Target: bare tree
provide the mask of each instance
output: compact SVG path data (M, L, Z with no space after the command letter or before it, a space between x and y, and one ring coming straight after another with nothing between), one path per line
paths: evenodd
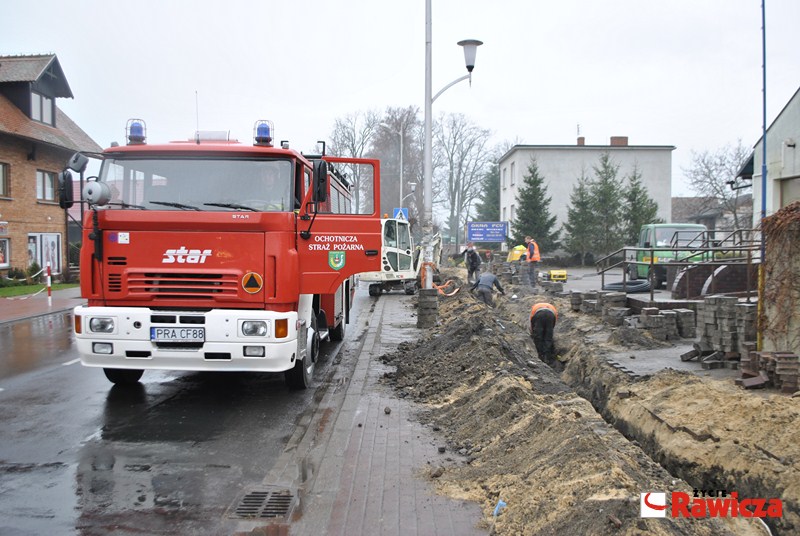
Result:
M470 220L473 203L480 197L483 178L487 171L492 159L491 151L486 148L491 132L470 122L463 114L451 114L446 116L442 116L435 126L434 133L434 150L436 166L434 170L434 193L433 202L443 207L448 213L446 221L450 234L456 238L456 249L458 249L459 230Z
M329 153L334 156L360 158L365 157L380 123L380 115L377 111L354 112L342 118L336 119L330 138ZM362 177L363 168L358 166L348 170L348 177L353 181L354 191L354 205L356 212L361 213L369 210L368 204L372 199L371 195L365 195L372 191L372 178Z
M418 117L418 107L411 106L404 108L388 108L375 134L369 153L372 157L380 159L382 172L381 197L382 212L391 214L393 207L407 207L409 211L409 219L413 228L418 220L422 203L422 192L423 188L419 187L422 167L422 124Z
M741 167L750 155L751 151L743 146L740 139L736 145L727 145L714 151L692 152L692 163L690 167L682 169L693 189L700 196L708 198L708 202L699 209L704 212L721 211L725 214L731 215L733 229L742 229L749 228L752 217L752 204L745 206L741 199L744 193L749 193L750 187L733 190L729 186L728 182L733 180Z

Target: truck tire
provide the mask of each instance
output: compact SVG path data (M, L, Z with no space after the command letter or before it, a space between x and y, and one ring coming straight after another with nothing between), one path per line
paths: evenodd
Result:
M122 369L104 368L103 371L108 380L117 385L130 385L138 383L143 374L143 370Z
M659 290L662 284L665 280L658 275L654 269L649 275L649 280L651 285L654 290Z
M316 316L312 314L310 341L309 344L309 349L304 359L297 359L292 369L288 370L284 373L286 385L291 389L307 389L311 384L315 367L315 363L319 355L320 343L320 339L317 324Z
M412 295L416 293L417 289L417 284L416 280L412 280L414 281L407 281L404 285L404 291L406 295Z
M370 297L371 296L380 296L382 292L382 289L380 284L370 284L368 289Z
M329 336L332 341L340 341L344 340L346 332L346 315L343 315L341 321L338 326L330 330Z

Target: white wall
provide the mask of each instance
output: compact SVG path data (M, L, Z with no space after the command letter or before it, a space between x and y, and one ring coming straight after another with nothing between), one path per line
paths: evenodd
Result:
M781 196L781 182L792 181L800 181L800 90L798 90L790 100L769 128L767 132L767 192L766 215L768 216L797 199L787 195ZM754 228L759 226L761 218L762 200L761 191L763 151L764 150L760 139L754 150L753 187L753 222ZM783 191L792 190L797 193L797 188L787 188L785 183Z
M618 177L623 184L636 166L650 197L658 203L658 217L671 222L671 172L673 146L534 146L519 145L512 148L500 161L501 179L501 215L505 206L510 214L509 206L518 204L515 199L520 188L532 157L536 159L539 171L551 200L550 211L557 219L556 226L560 229L562 224L566 222L570 196L579 177L583 174L593 180L594 176L593 167L599 165L601 155L608 152L613 163L619 166ZM514 185L511 184L511 165L515 168ZM508 177L507 181L503 183L503 177Z

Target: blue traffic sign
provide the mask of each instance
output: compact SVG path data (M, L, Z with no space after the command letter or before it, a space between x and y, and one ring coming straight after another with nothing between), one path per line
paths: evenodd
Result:
M408 221L408 209L406 208L394 208L393 214L393 218L398 219L403 219L407 221Z

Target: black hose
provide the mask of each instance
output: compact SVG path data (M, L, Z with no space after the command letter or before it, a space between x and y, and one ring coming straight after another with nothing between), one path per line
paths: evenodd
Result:
M603 290L622 291L629 293L641 293L650 291L650 282L647 280L640 280L634 282L628 281L625 286L625 289L623 290L623 282L607 283L603 286Z

